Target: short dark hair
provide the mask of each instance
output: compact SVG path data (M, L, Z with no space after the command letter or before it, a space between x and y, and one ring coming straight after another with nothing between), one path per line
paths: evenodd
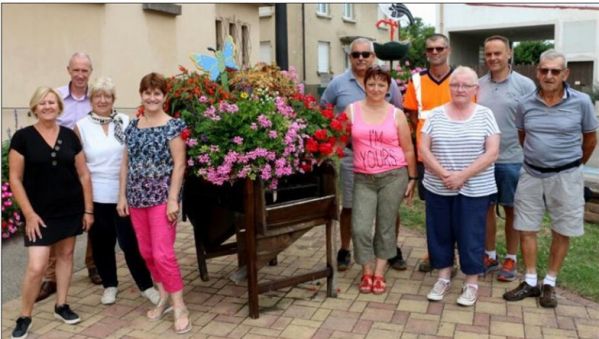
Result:
M483 46L487 44L486 43L490 41L497 40L502 41L509 50L510 48L510 42L508 38L504 36L498 35L492 35L484 40L484 42Z
M139 89L140 94L149 89L159 89L163 94L167 95L167 83L163 75L153 72L146 75L141 79Z
M375 65L368 68L365 74L364 81L364 85L371 78L380 79L386 81L388 86L390 86L391 81L391 77L389 72L385 70L381 67L377 65Z
M429 41L442 40L444 41L447 47L449 47L449 41L448 37L443 34L439 33L435 33L431 35L427 37L426 36L425 43Z

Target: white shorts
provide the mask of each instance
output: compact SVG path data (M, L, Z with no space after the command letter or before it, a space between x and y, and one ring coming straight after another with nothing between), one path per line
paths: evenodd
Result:
M522 168L514 199L514 210L515 214L514 229L521 231L531 231L535 232L540 230L545 211L549 213L554 231L567 237L580 236L584 234L584 182L581 165L573 171L561 172L547 178L539 178L531 176Z

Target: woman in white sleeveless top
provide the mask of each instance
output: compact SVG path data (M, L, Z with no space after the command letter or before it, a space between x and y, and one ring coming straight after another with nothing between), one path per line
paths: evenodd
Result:
M124 253L126 262L135 282L143 295L156 305L159 299L159 293L153 286L151 276L140 253L135 235L129 217L121 217L117 214L116 207L118 200L119 174L125 142L125 136L124 131L129 122L129 118L126 114L116 112L113 107L115 99L115 86L110 78L103 77L96 80L90 88L90 98L92 109L87 116L77 122L74 130L80 138L92 181L95 224L89 232L95 262L102 280L104 291L101 301L102 305L115 303L118 287L115 247L117 240Z

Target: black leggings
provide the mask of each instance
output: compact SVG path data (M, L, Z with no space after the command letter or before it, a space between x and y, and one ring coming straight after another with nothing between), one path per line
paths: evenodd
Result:
M94 223L89 231L89 235L93 250L93 257L104 287L118 287L115 247L117 239L120 247L124 253L125 258L128 268L141 292L153 286L151 276L143 259L140 254L135 234L129 217L119 217L116 210L116 204L112 204L98 203L94 202Z

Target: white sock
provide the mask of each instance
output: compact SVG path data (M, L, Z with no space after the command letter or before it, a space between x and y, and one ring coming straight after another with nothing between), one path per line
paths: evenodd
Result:
M487 251L485 250L486 255L491 259L496 261L497 255L495 250L491 251Z
M450 283L450 280L448 279L442 278L438 278L438 280L444 282L445 284Z
M557 286L556 285L556 281L557 277L548 275L546 275L543 281L544 286L545 285L549 285L553 287Z
M538 281L537 280L537 275L536 273L532 274L526 273L525 276L525 282L530 286L537 286Z
M517 262L517 255L513 254L506 254L505 257L505 259L511 259L515 262Z
M468 286L473 288L477 290L478 290L478 284L467 283L466 286Z

